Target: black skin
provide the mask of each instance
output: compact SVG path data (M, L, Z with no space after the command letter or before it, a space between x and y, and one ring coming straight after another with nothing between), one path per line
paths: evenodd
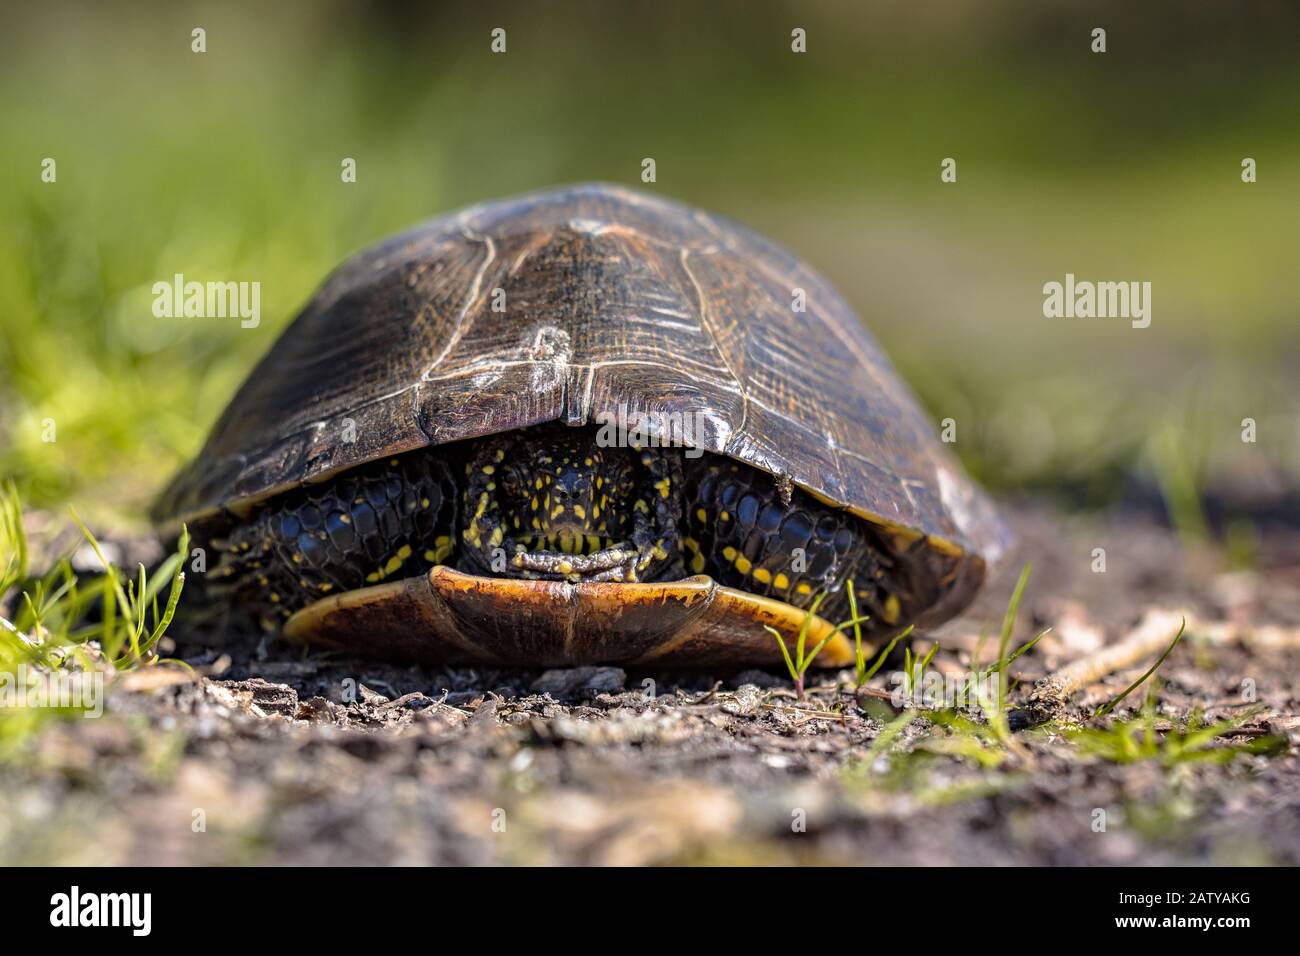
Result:
M276 498L208 543L219 557L205 580L208 595L224 604L252 607L272 629L296 609L330 594L420 574L441 563L478 575L566 581L663 581L704 573L722 584L807 608L823 592L819 613L837 622L849 616L844 582L853 578L861 614L890 625L907 618L920 600L907 573L907 555L898 555L872 526L754 468L710 453L692 457L679 448L600 447L596 431L551 424L385 459Z

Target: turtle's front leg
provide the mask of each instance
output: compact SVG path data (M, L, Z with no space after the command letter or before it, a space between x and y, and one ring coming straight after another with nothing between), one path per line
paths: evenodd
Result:
M849 617L845 581L853 579L859 603L859 613L869 615L884 627L897 622L901 608L893 557L862 521L848 512L823 505L806 493L759 470L744 465L706 457L687 465L683 551L688 572L707 574L724 585L784 601L798 607L808 607L818 593L826 592L818 613L838 621Z
M326 482L287 493L207 544L216 552L215 566L204 576L205 591L268 622L281 621L297 609L328 595L419 574L448 561L453 552L457 493L451 469L433 450L375 462Z

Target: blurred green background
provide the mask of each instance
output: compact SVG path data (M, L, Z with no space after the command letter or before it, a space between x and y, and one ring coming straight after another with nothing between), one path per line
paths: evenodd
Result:
M1074 507L1115 503L1151 487L1240 488L1265 496L1300 487L1297 211L1300 207L1300 8L1291 3L929 3L494 3L369 5L338 3L7 4L0 36L0 467L38 507L70 501L98 521L140 522L145 504L202 438L239 382L330 269L351 253L398 229L466 204L580 179L639 184L642 157L655 157L659 181L643 188L720 212L778 240L828 276L860 313L936 417L958 420L957 452L983 481L1002 492L1051 492ZM1151 281L1153 324L1139 331L1122 320L1044 319L1042 286L1070 272L1082 279ZM150 286L179 272L192 279L262 282L262 326L250 330L229 319L155 319ZM1092 27L1108 29L1106 54L1089 52ZM1258 444L1240 442L1242 418L1258 420ZM791 28L807 29L808 53L790 52ZM942 158L958 160L958 182L940 183ZM340 182L341 158L357 159L358 182ZM507 53L489 52L492 28L507 29ZM1241 183L1240 162L1257 159L1259 183ZM40 182L43 158L57 159L57 184ZM207 30L207 53L190 52L193 27ZM54 420L56 442L41 440L46 419Z

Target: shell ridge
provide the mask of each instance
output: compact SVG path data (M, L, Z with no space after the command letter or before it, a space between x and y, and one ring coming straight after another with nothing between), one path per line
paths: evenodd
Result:
M446 358L463 337L467 329L467 319L474 304L479 298L483 278L492 262L496 260L496 244L490 236L478 233L465 226L461 233L470 241L483 243L485 247L484 259L476 271L464 304L458 314L455 327L441 351L420 376L420 381L428 381L434 371Z
M748 392L724 351L711 321L705 294L687 261L691 250L683 248L679 254L679 261L690 282L697 300L701 325L707 333L712 344L733 382L736 390L742 401L741 420L738 426L731 430L726 441L726 448L729 453L744 431L748 420L750 398Z

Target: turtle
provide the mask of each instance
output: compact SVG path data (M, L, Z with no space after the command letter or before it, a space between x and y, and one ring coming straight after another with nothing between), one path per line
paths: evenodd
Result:
M737 667L780 663L783 649L768 631L824 645L817 665L843 665L855 653L846 634L850 581L858 620L869 645L914 623L933 626L964 610L1010 539L989 497L967 477L864 325L825 279L777 245L719 215L619 186L586 183L483 204L429 222L364 250L336 269L251 373L215 424L203 448L158 497L152 517L165 532L187 523L207 562L198 584L203 607L246 617L289 638L356 654L437 665Z

